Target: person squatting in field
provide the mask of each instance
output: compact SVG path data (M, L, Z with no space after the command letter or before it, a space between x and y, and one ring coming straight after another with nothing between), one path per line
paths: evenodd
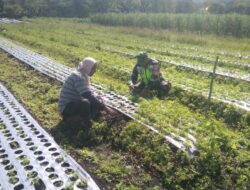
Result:
M92 119L99 115L102 110L106 110L108 112L112 112L112 110L104 105L91 91L90 86L90 77L93 76L96 71L97 64L96 60L90 57L88 57L78 64L77 70L72 73L66 80L63 85L60 93L59 102L59 112L61 113L64 122L71 122L78 121L82 120L89 129L92 125L91 119Z
M133 70L130 81L129 82L129 87L132 92L133 93L143 97L148 97L152 95L157 95L157 97L161 98L166 96L170 90L171 88L171 83L167 82L163 77L160 71L160 65L158 61L154 59L149 58L147 54L147 52L141 52L137 57L137 62L133 69ZM138 83L138 76L140 76L140 80Z

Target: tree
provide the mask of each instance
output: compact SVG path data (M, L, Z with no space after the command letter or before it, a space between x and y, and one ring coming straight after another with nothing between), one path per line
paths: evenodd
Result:
M191 0L178 0L176 8L176 12L179 13L189 13L193 12L194 6L194 2Z
M212 3L209 8L208 10L210 13L223 14L225 11L225 5L224 4L215 2L216 3Z
M0 0L0 15L4 14L3 13L4 7L4 1L2 0Z

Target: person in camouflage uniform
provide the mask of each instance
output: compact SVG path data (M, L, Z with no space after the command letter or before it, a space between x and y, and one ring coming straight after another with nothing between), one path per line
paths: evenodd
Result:
M155 95L160 98L164 97L167 95L171 88L171 83L167 82L163 77L160 71L160 65L158 61L154 59L152 59L148 57L147 52L141 52L137 57L137 62L133 69L133 70L129 83L129 87L132 92L132 93L137 94L143 97L147 97L150 96ZM140 82L138 79L140 76Z

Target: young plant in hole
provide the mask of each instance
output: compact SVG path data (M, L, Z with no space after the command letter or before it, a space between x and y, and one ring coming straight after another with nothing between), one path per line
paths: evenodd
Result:
M87 182L86 180L81 180L77 185L78 188L83 189L88 187Z
M16 149L20 147L20 144L19 146L18 142L15 141L10 143L11 148L15 150Z
M32 184L35 185L39 184L40 178L37 177L32 180Z
M6 174L10 177L12 177L16 175L18 173L14 170L11 170Z
M29 179L33 178L37 176L37 172L33 171L30 171L30 173L29 171L27 175L28 179Z
M63 162L64 160L63 156L59 156L61 157L56 158L56 162L59 163Z
M6 127L4 125L0 124L0 130L6 129Z
M2 163L2 165L6 165L9 164L9 160L4 160L0 163Z
M15 184L20 180L16 177L12 177L9 179L9 183L14 184Z
M21 164L25 166L29 164L30 162L27 156L25 155L21 155L23 156L19 156L17 159L21 161Z
M74 183L72 183L68 184L68 185L64 187L64 190L74 190Z
M70 180L73 181L77 181L75 180L79 179L79 176L77 172L75 170L70 176Z
M25 166L29 164L31 162L26 158L20 163Z

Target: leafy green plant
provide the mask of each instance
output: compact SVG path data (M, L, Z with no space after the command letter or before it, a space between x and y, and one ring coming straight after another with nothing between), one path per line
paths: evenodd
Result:
M87 188L88 184L87 185L87 181L81 180L77 185L77 187L83 189Z
M120 55L99 50L98 44L105 44L111 48L133 53L134 54L144 47L161 51L174 51L187 54L192 53L213 56L218 54L222 48L227 53L222 57L228 61L238 61L237 52L241 52L244 56L249 50L248 40L229 38L224 39L211 36L204 36L202 41L188 39L195 37L187 33L187 39L175 34L127 28L111 28L93 25L78 24L71 20L43 19L34 19L31 25L13 26L6 26L7 33L2 34L61 62L74 68L77 60L87 55L95 57L102 62L99 67L93 81L112 89L138 102L140 106L135 117L148 124L153 124L164 134L169 134L173 132L188 138L187 133L194 135L197 140L196 145L200 154L190 160L185 153L170 148L161 137L156 136L139 124L134 122L118 121L111 125L107 122L95 123L92 130L93 140L96 144L86 149L82 143L76 147L75 142L69 140L64 130L57 130L60 126L60 117L57 111L57 101L61 84L38 74L9 58L4 53L0 54L1 65L0 78L14 94L36 117L48 130L52 128L59 133L53 133L59 143L74 152L80 152L79 161L84 161L91 164L92 172L105 182L113 183L111 188L121 188L126 187L146 189L151 185L150 180L140 169L146 168L156 174L164 188L175 189L249 189L249 166L248 168L250 138L249 123L249 114L218 102L211 102L209 111L205 115L205 109L207 102L202 96L181 90L177 84L187 84L198 89L208 89L209 83L209 78L198 73L170 66L164 66L163 74L173 82L173 88L169 96L164 101L156 98L148 100L130 96L126 83L128 76L135 61ZM247 83L226 79L216 78L215 96L227 92L226 96L233 98L241 97L245 99L249 97L249 87ZM120 152L136 157L138 168L128 162L115 154L109 163L105 162L111 150L103 147L94 149L96 145L104 143ZM179 62L183 59L178 55L171 55ZM241 59L241 63L247 63L247 59ZM154 55L167 57L156 52ZM199 43L205 43L206 47L200 46ZM49 37L53 37L55 41L50 41ZM69 46L71 40L75 46ZM13 67L19 71L13 73ZM79 132L78 140L83 136ZM198 65L198 60L191 62ZM106 152L99 151L105 149ZM181 41L176 40L180 37ZM131 179L128 183L127 179Z
M13 185L17 183L19 180L17 177L12 177L9 179L9 183L13 184Z

